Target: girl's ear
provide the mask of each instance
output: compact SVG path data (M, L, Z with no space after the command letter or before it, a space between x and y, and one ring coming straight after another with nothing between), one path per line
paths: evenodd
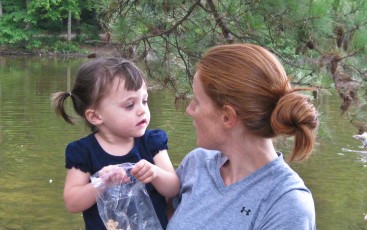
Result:
M225 105L223 108L222 121L225 127L230 128L232 127L236 124L238 120L238 116L236 111L233 107L229 105Z
M85 112L85 116L89 123L91 123L91 124L96 126L102 124L102 120L101 118L96 111L97 110L91 109L87 109Z

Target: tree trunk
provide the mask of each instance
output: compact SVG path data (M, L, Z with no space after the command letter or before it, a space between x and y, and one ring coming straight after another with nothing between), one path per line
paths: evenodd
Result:
M25 30L29 30L31 26L30 22L26 22L25 29ZM28 9L29 4L29 0L26 0L26 8Z
M69 41L70 43L71 39L71 12L69 9L68 18L68 26L67 37L67 41Z
M0 2L0 17L2 17L3 13L1 0Z
M80 20L81 19L77 19L76 22L76 28L75 26L76 30L75 28L76 37L77 36L81 35Z

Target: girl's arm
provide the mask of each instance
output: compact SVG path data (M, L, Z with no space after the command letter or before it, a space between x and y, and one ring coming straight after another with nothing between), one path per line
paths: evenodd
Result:
M157 190L160 194L166 197L172 197L178 194L179 190L180 184L178 177L168 155L167 150L162 150L153 157L155 165L145 160L139 161L133 168L131 172L132 175L144 183L152 183Z
M67 169L67 172L64 189L64 202L67 210L72 213L84 211L89 208L96 203L97 192L90 182L90 174L75 168Z
M78 169L72 168L67 170L67 173L64 190L64 202L66 207L69 212L80 212L84 211L89 208L96 203L96 199L98 194L103 191L104 187L94 187L90 181L90 173L86 173ZM127 176L125 171L120 167L113 165L102 167L102 169L99 172L99 177L102 179L105 186L109 186L111 184L121 183L125 183L129 182L129 178Z

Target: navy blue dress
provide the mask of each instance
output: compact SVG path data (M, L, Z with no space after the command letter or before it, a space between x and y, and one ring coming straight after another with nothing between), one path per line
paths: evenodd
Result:
M104 151L93 134L91 134L81 139L68 144L66 150L66 164L65 166L68 170L74 167L92 175L103 168L105 166L130 162L131 163L136 163L141 159L145 159L154 165L153 157L161 150L168 149L168 138L166 133L162 130L146 130L145 134L141 137L135 138L135 142L134 146L129 153L123 156L113 156ZM157 192L157 191L151 183L146 184L146 189L150 196L153 205L163 229L166 228L168 221L166 215L166 210L167 206L165 198ZM91 207L83 212L83 216L86 230L100 230L106 229L98 212L97 204L95 204Z

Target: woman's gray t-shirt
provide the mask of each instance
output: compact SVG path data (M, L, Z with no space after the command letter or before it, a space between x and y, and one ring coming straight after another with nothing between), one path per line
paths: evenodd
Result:
M179 194L174 201L177 208L167 227L168 230L223 229L240 229L244 230L251 229L301 230L316 229L314 201L310 192L296 172L294 172L284 160L283 155L279 153L279 157L245 178L229 186L225 186L220 174L220 168L227 159L221 152L198 148L189 153L176 171L181 181L181 186Z

